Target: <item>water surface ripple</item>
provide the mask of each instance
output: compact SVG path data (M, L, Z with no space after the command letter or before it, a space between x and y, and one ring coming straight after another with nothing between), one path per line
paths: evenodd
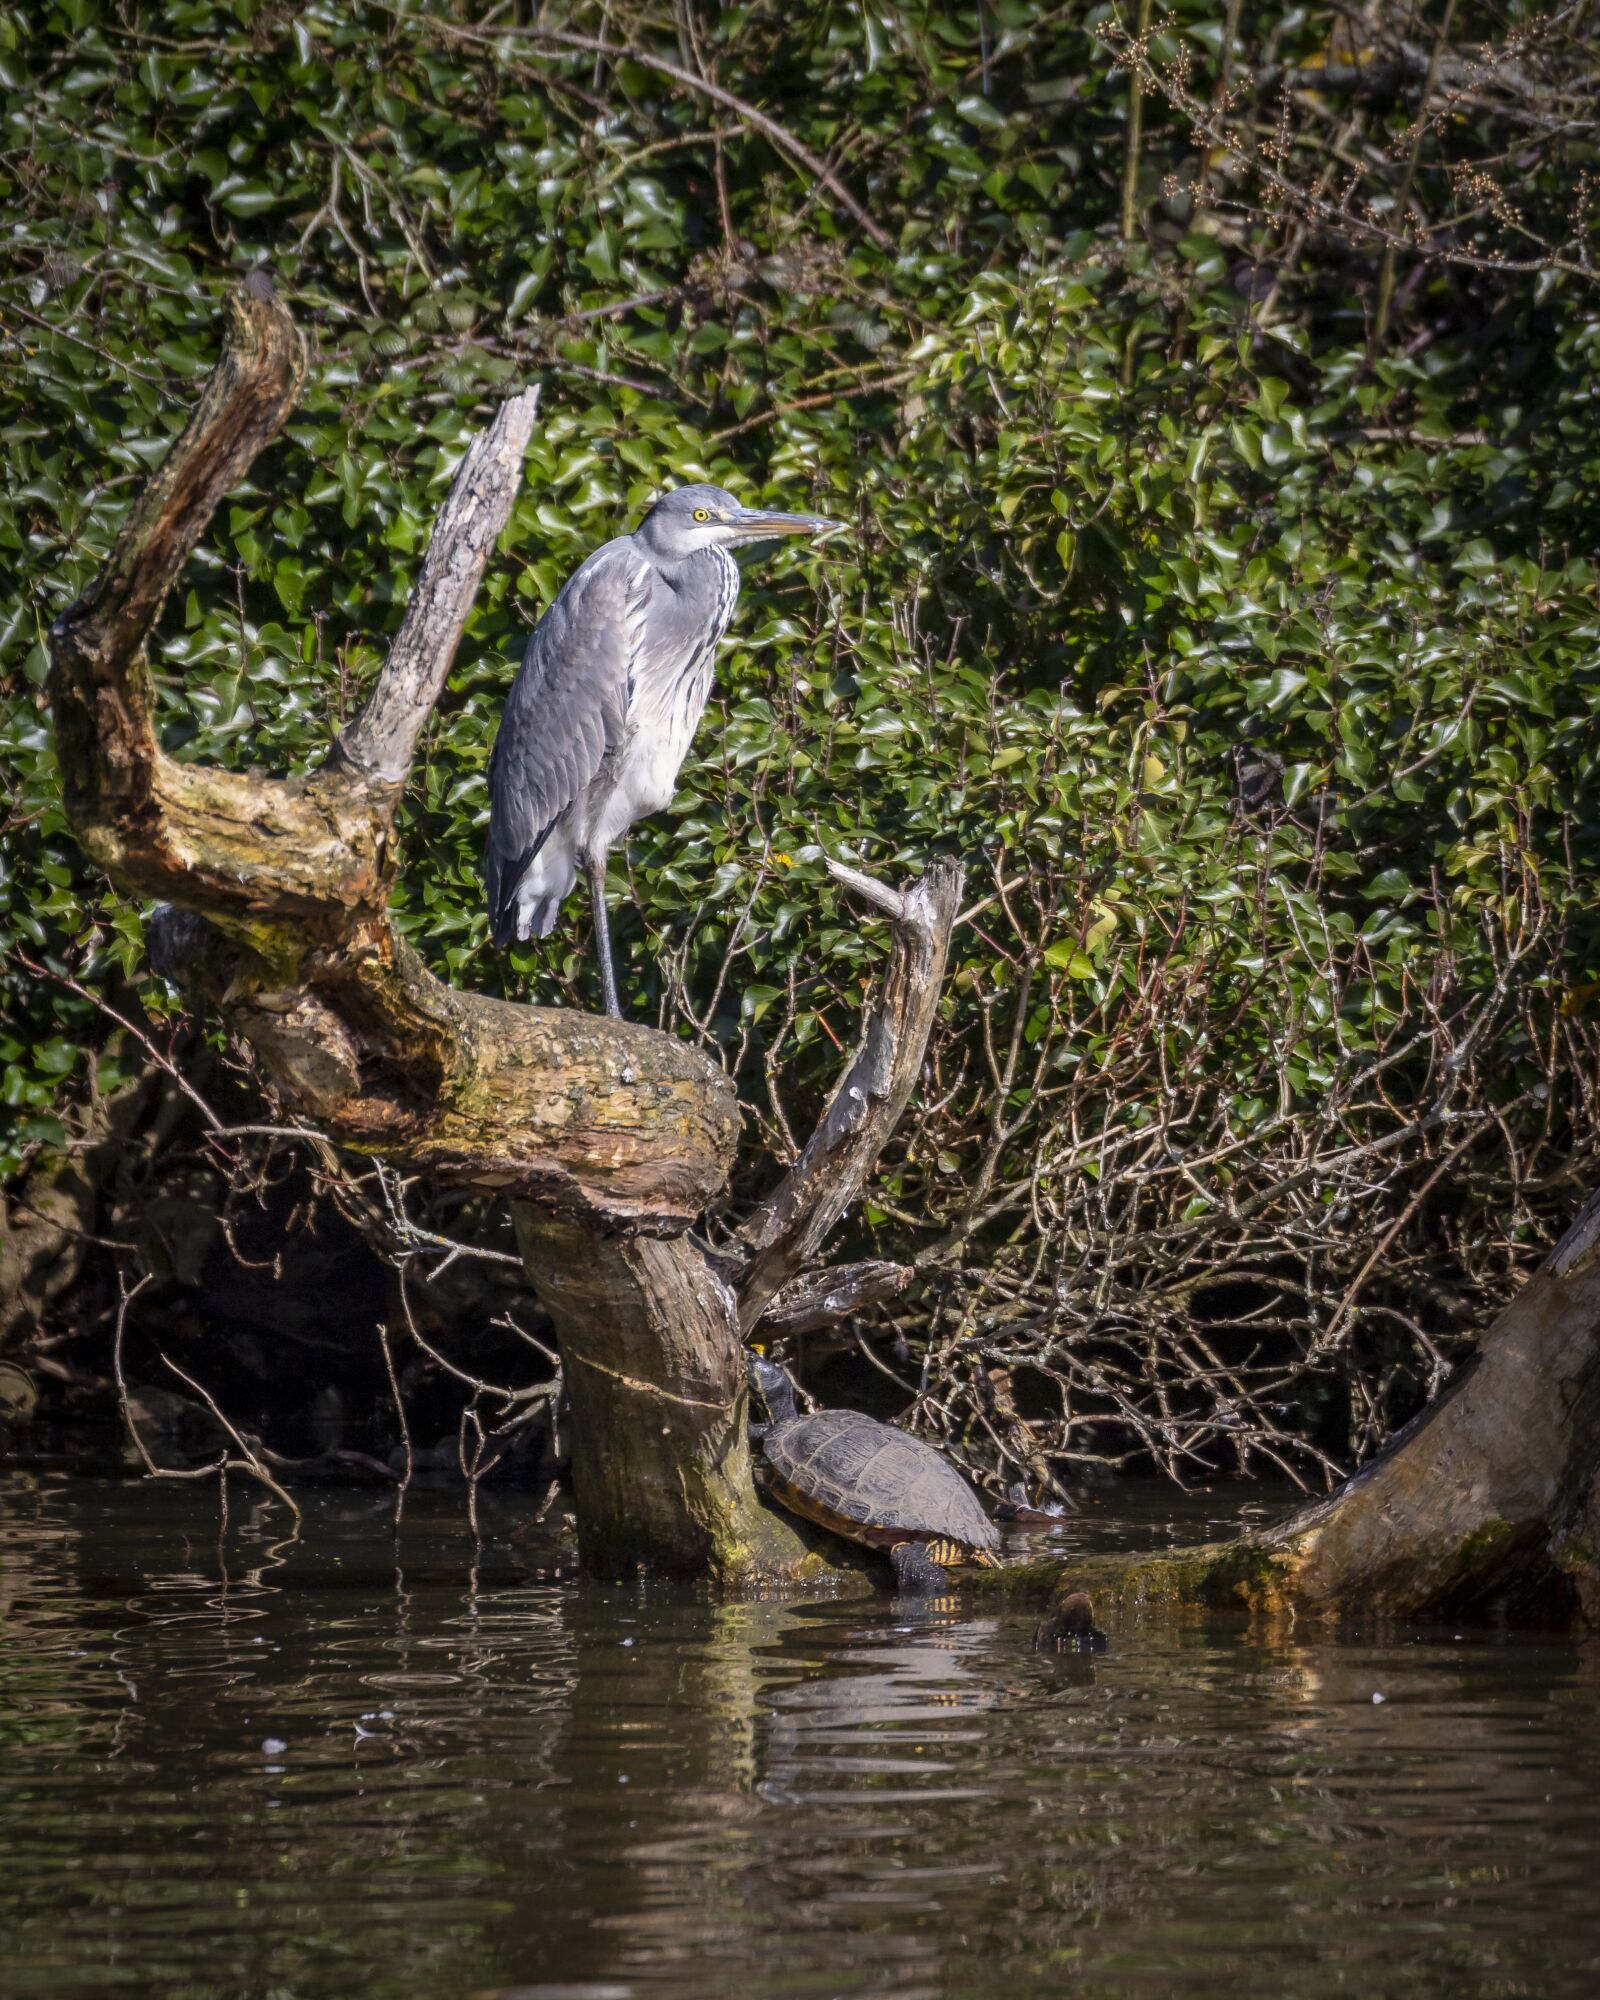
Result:
M1600 1990L1600 1665L1597 1649L1472 1631L1306 1640L1123 1623L1092 1664L1033 1655L1026 1622L853 1600L716 1604L650 1589L541 1580L557 1559L500 1495L475 1546L453 1495L416 1495L397 1546L381 1499L318 1497L296 1545L278 1544L279 1514L237 1510L220 1538L214 1492L14 1475L0 1480L0 1991L16 2000L106 1995L632 2000L1086 1996L1282 1996L1591 1995ZM1059 1535L1064 1547L1203 1536L1239 1510L1226 1495L1184 1503L1119 1490Z

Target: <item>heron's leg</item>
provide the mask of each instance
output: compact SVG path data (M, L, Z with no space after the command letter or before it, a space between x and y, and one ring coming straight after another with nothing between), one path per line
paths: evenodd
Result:
M604 1009L613 1018L623 1018L618 997L612 954L606 896L606 857L589 854L584 857L591 900L597 953L601 975Z

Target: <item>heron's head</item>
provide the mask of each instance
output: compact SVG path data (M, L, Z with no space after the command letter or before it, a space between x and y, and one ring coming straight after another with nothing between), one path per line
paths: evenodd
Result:
M744 506L725 490L711 485L690 485L668 492L648 513L635 535L652 554L678 561L711 546L733 547L782 536L819 534L842 524L814 514L786 513Z

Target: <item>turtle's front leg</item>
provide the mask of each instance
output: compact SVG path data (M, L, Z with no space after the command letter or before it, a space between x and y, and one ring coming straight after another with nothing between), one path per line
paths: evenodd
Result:
M939 1594L951 1588L951 1579L947 1570L929 1556L922 1544L915 1540L908 1540L895 1545L888 1554L896 1575L898 1592L904 1595L930 1596Z

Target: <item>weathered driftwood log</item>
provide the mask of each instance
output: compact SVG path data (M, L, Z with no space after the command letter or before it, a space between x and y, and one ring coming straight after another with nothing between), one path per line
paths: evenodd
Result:
M1600 1626L1600 1196L1597 1192L1540 1269L1496 1321L1456 1380L1373 1461L1332 1494L1264 1533L1168 1555L1037 1563L975 1582L1030 1602L1046 1599L1066 1584L1091 1590L1097 1605L1153 1603L1325 1615L1455 1619L1495 1611L1524 1622L1567 1622L1576 1611Z
M739 1130L735 1091L719 1067L687 1044L638 1025L456 992L431 975L388 917L400 796L421 731L445 681L483 569L511 510L537 408L533 391L512 397L466 453L439 519L404 621L364 709L311 776L280 781L171 761L158 742L145 642L165 598L219 503L286 419L305 375L305 346L268 280L258 275L228 303L223 353L188 426L135 506L98 578L52 629L50 684L66 807L84 847L125 889L171 902L200 920L168 925L164 950L189 957L195 984L256 1051L282 1102L338 1142L439 1179L504 1193L514 1201L532 1275L558 1326L570 1390L580 1540L591 1567L631 1564L726 1577L789 1573L813 1561L803 1537L757 1503L749 1467L742 1335L856 1195L919 1070L960 887L960 869L942 863L902 894L843 870L844 879L890 912L895 942L885 991L822 1132L759 1218L746 1264L710 1263L683 1232L724 1184Z

